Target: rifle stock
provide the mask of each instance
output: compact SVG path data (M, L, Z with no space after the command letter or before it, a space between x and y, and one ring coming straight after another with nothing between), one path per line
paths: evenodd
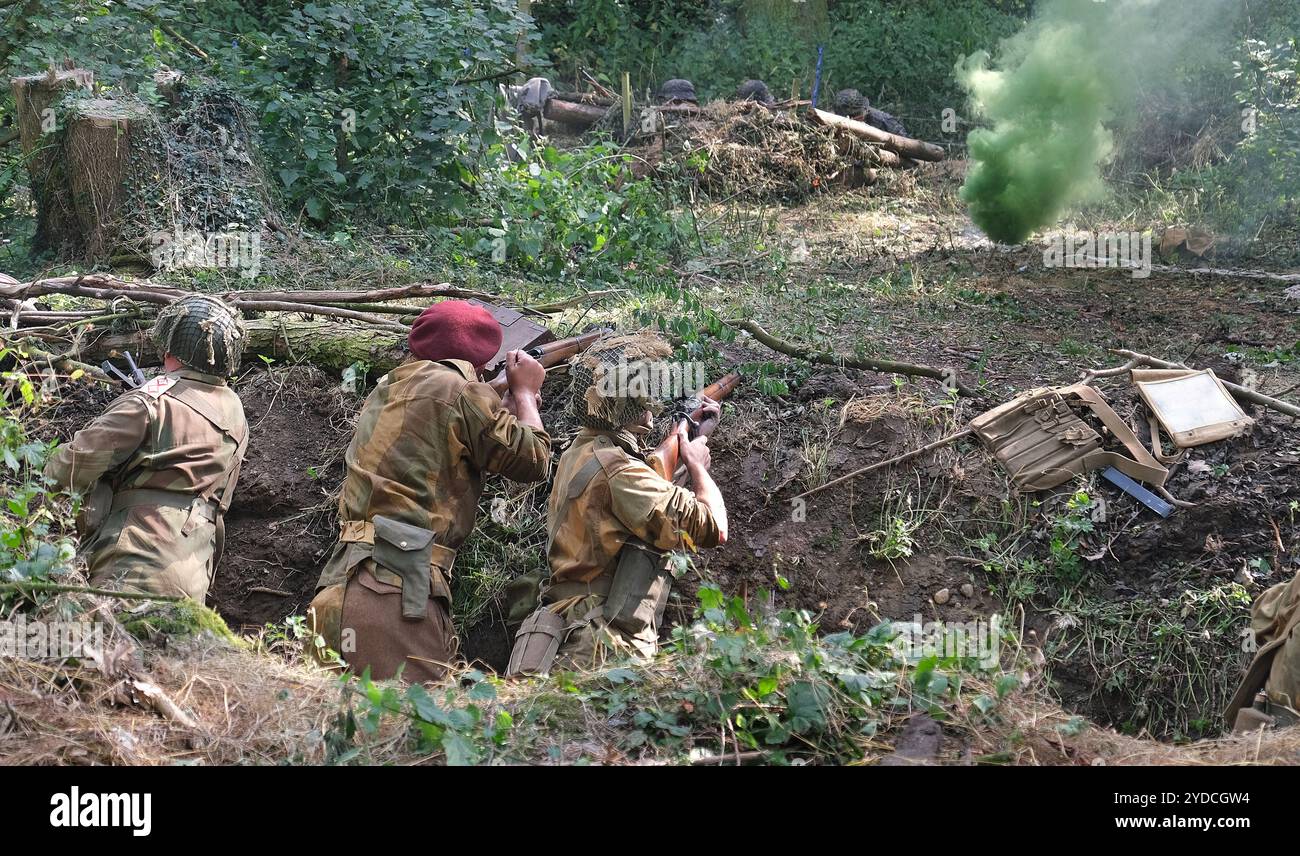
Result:
M691 426L690 435L692 439L702 433L708 436L716 426L716 422L706 425L700 424L704 409L702 401L705 397L718 403L729 395L739 384L741 377L738 372L730 372L717 381L701 390L698 395L687 401L683 416L675 422L668 436L650 456L650 465L665 479L676 480L680 459L680 437L677 431L679 425L684 422Z
M527 350L526 353L548 369L571 358L611 332L609 329L598 329L576 336L543 344ZM500 395L504 395L508 388L508 378L503 363L500 371L487 384Z

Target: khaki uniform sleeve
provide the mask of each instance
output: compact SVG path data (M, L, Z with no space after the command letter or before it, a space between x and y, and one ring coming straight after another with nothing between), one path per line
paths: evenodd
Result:
M632 461L609 477L612 513L636 537L658 549L665 550L679 549L687 545L679 534L684 532L697 549L716 547L719 542L719 531L717 523L708 507L696 499L694 494L665 480L646 464Z
M150 406L141 395L126 395L113 402L105 412L76 434L70 443L60 447L47 463L43 473L67 490L85 493L105 474L127 462L145 440L150 422Z
M502 406L499 396L485 383L471 383L463 390L461 411L467 427L467 439L474 462L479 469L500 474L515 481L532 482L544 480L548 473L551 451L551 439L545 431L531 428L522 424Z

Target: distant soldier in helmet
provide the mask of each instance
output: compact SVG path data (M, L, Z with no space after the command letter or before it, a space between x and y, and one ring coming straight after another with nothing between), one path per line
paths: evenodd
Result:
M92 585L204 601L220 553L223 536L222 515L230 506L247 443L248 429L240 399L225 380L239 365L245 332L235 312L215 297L193 295L179 299L161 310L151 336L163 360L163 373L114 400L106 410L52 456L44 472L66 490L89 495L80 526Z
M693 83L689 80L683 79L669 79L661 87L658 94L658 99L661 104L669 106L682 105L698 105L698 101Z
M680 458L689 476L689 488L679 487L653 467L650 451L642 445L664 403L654 398L655 384L643 382L651 372L658 372L672 349L656 335L637 334L613 337L595 345L572 364L571 410L582 426L559 461L548 505L548 558L552 578L541 594L542 607L524 621L515 638L508 675L548 673L556 665L568 669L596 668L607 658L621 654L654 655L672 578L667 572L670 551L716 547L727 538L727 516L722 494L709 472L711 459L706 436L680 437ZM716 424L720 408L708 400L702 425Z
M767 106L774 104L774 99L765 83L756 79L751 79L743 82L738 88L735 95L735 101L754 101Z
M844 89L836 93L834 100L834 112L847 117L861 121L892 134L905 137L911 136L903 124L894 116L871 106L868 99L856 89Z

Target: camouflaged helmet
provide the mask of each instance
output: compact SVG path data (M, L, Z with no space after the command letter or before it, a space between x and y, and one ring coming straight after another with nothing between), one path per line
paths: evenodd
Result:
M843 89L836 93L834 99L834 108L837 113L848 116L854 116L863 113L869 106L869 100L856 89Z
M245 338L244 327L237 313L219 298L205 295L189 295L173 302L160 312L152 331L152 339L160 355L171 354L187 367L197 371L224 377L233 373L239 366Z
M663 84L659 92L659 99L664 102L673 101L684 101L692 103L698 103L694 86L690 80L682 79L670 79Z
M774 103L774 99L765 83L756 79L751 79L743 82L736 91L735 99L739 101L755 101L767 105Z
M645 366L671 355L673 349L655 334L637 333L607 338L591 346L571 364L570 408L577 421L584 427L612 431L640 421L646 409L656 414L662 410L663 400L653 397L654 388L637 380L646 376Z

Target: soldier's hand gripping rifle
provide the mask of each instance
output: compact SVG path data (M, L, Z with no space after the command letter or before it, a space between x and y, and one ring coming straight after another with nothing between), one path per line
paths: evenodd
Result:
M525 353L537 360L544 367L549 369L571 358L610 333L610 329L598 329L576 336L543 344L526 350ZM488 382L492 389L502 396L509 388L508 377L503 362L497 375Z
M729 395L739 384L741 377L738 372L731 372L703 389L696 395L678 402L673 408L672 427L667 437L650 456L650 465L664 478L676 481L684 474L679 471L681 433L677 430L682 423L686 424L689 439L710 435L717 426L720 414L717 403Z

